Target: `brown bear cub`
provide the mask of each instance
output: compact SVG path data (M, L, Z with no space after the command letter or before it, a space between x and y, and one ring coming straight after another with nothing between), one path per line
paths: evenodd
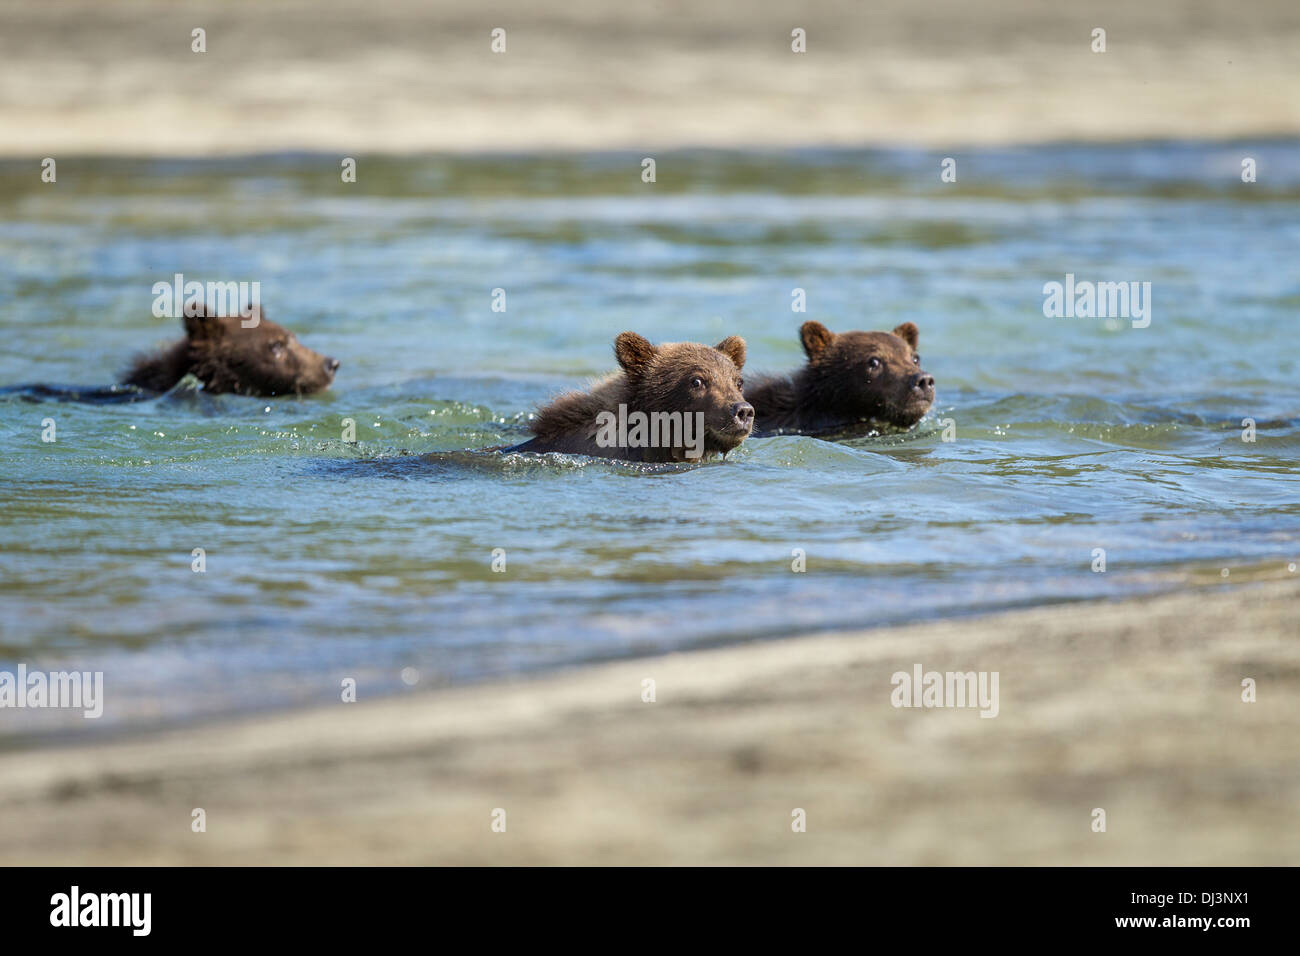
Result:
M916 424L930 408L935 396L934 379L920 368L920 357L916 352L919 328L910 321L897 326L892 333L855 331L836 334L817 321L807 321L799 332L808 363L792 376L762 376L753 381L744 392L756 410L755 433L823 433L843 430L860 423L908 428Z
M712 348L698 343L666 343L656 346L632 331L618 335L613 349L621 369L595 384L590 391L564 393L539 410L530 427L536 437L508 451L559 452L642 462L695 461L736 448L751 432L755 410L743 397L741 372L747 348L742 338L733 335Z
M301 395L323 390L331 384L340 363L303 346L292 332L264 318L259 308L238 316L206 316L200 308L197 315L182 318L186 338L159 352L135 359L123 383L158 392L168 391L188 373L201 380L206 391L214 393L234 393L252 396Z

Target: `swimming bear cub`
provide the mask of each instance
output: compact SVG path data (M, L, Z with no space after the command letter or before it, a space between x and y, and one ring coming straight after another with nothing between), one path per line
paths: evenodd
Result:
M755 433L791 432L814 433L835 431L862 422L906 428L916 424L929 409L935 397L934 378L920 369L920 357L916 352L919 330L913 322L905 322L890 332L851 331L836 335L819 322L808 321L800 328L800 337L808 362L792 376L760 376L744 390L755 409Z
M340 363L301 344L293 333L265 318L259 308L238 316L206 316L200 306L196 315L182 317L186 338L158 352L135 359L123 383L165 393L189 373L200 379L208 393L233 393L262 397L312 393L329 387Z
M558 452L643 462L693 461L732 450L750 434L755 410L743 397L741 373L747 349L743 339L732 335L713 348L698 343L666 343L656 346L630 330L617 336L613 349L621 369L598 382L588 391L564 393L539 410L530 427L535 437L509 451Z

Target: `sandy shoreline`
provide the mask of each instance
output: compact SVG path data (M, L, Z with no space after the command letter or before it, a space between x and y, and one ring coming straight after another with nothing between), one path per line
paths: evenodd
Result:
M206 726L96 745L65 746L0 754L0 861L7 864L726 863L827 864L1295 864L1300 858L1300 642L1295 641L1300 581L1288 574L1278 581L1109 603L1056 606L862 633L817 636L594 666L520 682L463 688ZM926 670L999 672L999 714L986 720L970 709L895 708L890 676L920 663ZM199 806L207 813L207 832L191 833L191 812ZM1242 703L1241 680L1256 680L1258 703ZM1091 832L1094 808L1107 811L1107 833ZM790 830L794 809L807 811L807 833ZM506 810L506 833L490 829L495 809ZM655 680L655 702L641 700L645 678Z
M51 1L0 0L0 155L40 157L94 154L177 156L315 150L351 155L436 151L666 149L684 146L923 145L934 147L1069 140L1212 139L1300 134L1300 75L1293 56L1300 44L1300 7L1286 0L1237 5L1178 0L1149 5L1120 0L1055 5L1031 0L884 0L866 6L853 0L825 0L795 7L775 0L637 4L591 0L541 6L521 0L359 3L354 0L195 0ZM496 26L506 30L506 52L492 53L489 34ZM790 51L794 28L806 30L807 53ZM194 28L206 29L206 53L190 50ZM1092 30L1107 30L1107 51L1092 52Z

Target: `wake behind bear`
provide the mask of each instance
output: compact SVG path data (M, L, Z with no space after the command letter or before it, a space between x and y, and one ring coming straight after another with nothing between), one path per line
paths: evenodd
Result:
M167 392L189 373L201 380L206 391L262 397L309 394L330 387L340 363L301 344L292 332L265 318L259 307L237 316L207 316L201 306L195 314L182 317L185 338L164 350L135 359L123 383L156 392Z
M819 322L807 321L800 328L800 337L808 362L792 376L757 376L744 392L755 409L755 434L795 433L822 434L843 430L860 423L908 428L916 424L931 407L935 395L934 378L922 370L917 349L919 334L916 324L907 321L890 332L851 331L836 335Z
M618 336L613 347L621 370L596 383L589 391L564 393L539 410L530 427L536 437L507 451L578 454L641 462L696 461L733 450L751 433L755 411L742 394L743 382L740 372L745 360L746 344L738 335L726 338L714 348L696 343L664 343L657 346L630 330Z

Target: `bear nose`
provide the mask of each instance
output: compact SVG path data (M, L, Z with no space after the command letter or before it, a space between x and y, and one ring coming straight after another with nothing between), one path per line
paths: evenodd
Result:
M919 375L914 384L915 389L925 392L927 391L932 392L934 389L934 378L929 374Z
M336 372L340 366L339 360L327 356L324 360L323 364L327 372L332 374Z
M733 404L733 415L736 421L743 426L747 426L751 425L754 417L754 409L752 405L746 402Z

